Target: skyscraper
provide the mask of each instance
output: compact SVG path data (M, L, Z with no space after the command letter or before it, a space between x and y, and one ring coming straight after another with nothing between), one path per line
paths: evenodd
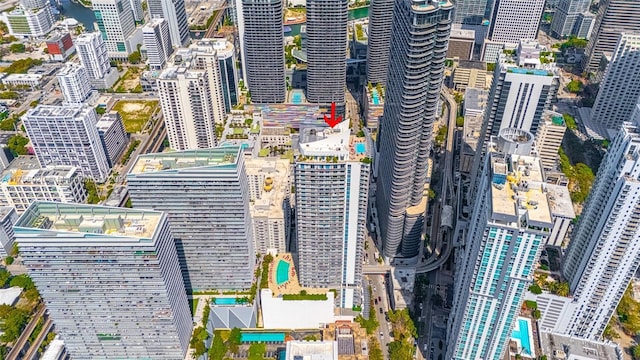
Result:
M393 14L394 0L373 0L369 7L369 27L367 47L367 80L369 83L386 85L387 74L389 59L389 50L391 38L391 32L393 21Z
M453 22L456 24L481 25L485 17L485 14L487 7L488 0L460 0L456 2L455 15Z
M23 262L41 295L58 333L64 340L66 349L73 358L120 359L124 358L183 359L188 349L192 326L192 320L172 235L165 214L155 211L45 202L35 202L18 220L14 228Z
M496 62L498 55L504 46L512 49L516 47L520 40L536 39L541 18L544 10L545 0L497 0L493 10L488 38L485 42L483 52L483 61L490 63Z
M589 10L591 0L560 0L552 21L551 28L552 35L558 38L561 38L572 35L577 35L574 31L576 23L579 19L581 14Z
M105 42L109 58L116 59L126 60L132 52L137 50L132 42L131 38L136 28L131 7L129 0L93 0L92 5L98 28Z
M51 31L55 24L55 20L48 2L44 0L22 0L17 8L15 6L9 11L0 14L0 18L6 25L10 34L16 36L42 37Z
M151 18L164 18L167 22L169 26L169 31L171 38L171 44L175 47L185 46L189 39L189 28L184 0L148 0L148 7Z
M573 298L572 307L574 312L565 314L571 318L567 322L566 333L595 340L600 338L603 332L640 263L640 233L637 228L640 214L640 105L638 105L631 122L626 122L609 147L600 167L581 216L572 234L570 243L565 255L562 271L563 276L569 281Z
M344 121L332 129L305 128L301 130L299 151L301 156L295 161L296 215L296 235L298 247L298 275L301 285L305 287L339 289L339 307L350 308L361 303L361 289L363 246L365 239L370 166L366 160L366 148L364 142L357 142L350 134L349 121Z
M14 208L10 206L2 206L0 209L0 254L4 257L9 256L13 254L13 246L15 238L13 227L18 218L18 216Z
M234 106L238 104L239 99L238 84L239 76L236 63L237 59L235 48L232 42L225 39L216 39L214 46L216 50L220 70L222 87L224 98L226 112L230 113Z
M634 34L622 33L607 68L592 110L591 121L595 127L600 129L601 135L610 138L616 135L624 121L628 121L640 96L640 33Z
M192 44L189 48L177 49L171 65L161 73L157 80L158 92L167 130L170 147L177 150L182 150L215 147L217 143L215 124L222 124L226 118L224 98L218 60L213 40L205 39Z
M133 17L135 22L140 22L145 19L144 18L144 14L141 0L129 0L131 8L133 13Z
M159 18L153 18L151 22L142 28L143 38L143 43L147 51L147 62L150 68L150 69L159 70L163 68L167 62L170 55L173 51L169 34L169 28L166 20Z
M81 65L74 63L67 63L67 65L56 74L61 91L66 102L72 104L80 104L87 100L91 94L91 85L89 82L85 68Z
M411 258L418 256L427 200L424 190L427 173L427 162L431 146L432 127L440 112L438 104L444 70L444 63L454 7L451 2L440 2L403 0L394 2L394 15L390 57L396 60L389 63L389 76L395 80L388 84L385 98L384 113L380 126L378 168L383 169L378 178L377 206L381 237L384 241L383 252L386 258L404 257Z
M92 87L99 89L111 88L119 76L115 68L111 67L106 45L99 31L93 33L85 33L78 36L75 41L77 52L81 63L86 70L88 77Z
M243 28L238 29L243 32L243 63L246 68L244 69L246 76L245 80L251 93L252 103L284 103L286 95L284 45L283 22L283 2L279 0L242 0Z
M523 294L531 283L535 263L553 225L551 214L544 185L543 173L539 158L520 155L529 152L533 138L532 134L516 129L502 129L500 142L503 146L500 151L492 152L487 156L479 187L479 197L475 203L466 234L464 253L456 260L458 269L455 277L453 306L448 326L448 337L447 359L463 360L473 360L477 359L496 360L502 359L523 301Z
M91 178L98 182L102 182L106 180L110 170L105 152L101 143L96 124L97 120L95 110L91 107L75 104L62 106L40 105L33 109L28 110L22 118L25 128L41 167L52 165L69 165L78 167L84 176Z
M633 0L601 0L599 4L599 8L592 34L586 49L582 64L583 69L588 72L597 72L600 66L603 53L608 52L613 52L618 42L621 32L640 32L640 2Z
M306 24L307 36L307 100L312 103L328 104L334 102L338 104L344 104L345 98L347 36L348 0L307 0L307 20Z
M249 204L247 178L243 158L243 151L239 146L143 155L138 157L126 179L133 208L165 210L169 216L176 244L182 272L187 289L191 291L218 289L249 289L253 281L255 260Z

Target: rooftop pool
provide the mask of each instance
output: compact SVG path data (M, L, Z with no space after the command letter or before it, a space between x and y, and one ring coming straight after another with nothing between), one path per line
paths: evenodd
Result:
M522 349L522 355L529 357L535 357L532 346L533 341L532 334L532 330L531 321L526 318L518 317L514 330L512 332L512 339L518 343L518 347Z
M276 282L277 286L279 286L289 281L289 273L290 265L287 261L280 259L278 262L276 269Z

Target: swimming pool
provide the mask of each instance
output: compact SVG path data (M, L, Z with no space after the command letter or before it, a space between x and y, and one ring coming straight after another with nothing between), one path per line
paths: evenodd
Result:
M356 143L355 146L355 150L357 155L364 154L366 151L366 147L364 143Z
M285 333L268 333L256 332L246 333L242 332L241 335L241 342L245 343L250 342L263 342L280 343L284 343L285 337Z
M215 298L214 301L213 301L215 305L235 305L239 303L237 302L236 298L231 297L233 298Z
M301 104L302 102L302 94L298 92L294 92L292 95L292 100L291 100L293 104Z
M512 332L512 339L516 340L522 348L523 354L529 357L533 357L534 356L532 348L532 338L530 330L531 329L530 320L525 318L518 318L515 328Z
M372 100L374 105L379 105L379 95L377 90L375 89L373 89L372 92Z
M279 260L276 270L276 282L278 286L279 286L285 283L289 280L289 271L290 265L287 261L283 260Z

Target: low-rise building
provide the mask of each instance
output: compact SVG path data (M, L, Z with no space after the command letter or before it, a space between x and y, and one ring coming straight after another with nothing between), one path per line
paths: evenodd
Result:
M129 141L129 135L125 130L121 116L117 111L112 111L107 114L103 115L101 119L95 124L101 141L110 167L114 166L126 148Z
M53 29L54 21L51 9L47 1L40 6L32 8L27 8L21 5L11 11L0 14L0 21L4 22L7 25L10 35L26 37L38 37L46 35Z
M40 84L42 80L42 75L38 74L10 74L2 78L2 82L5 86L9 87L28 86L32 90L39 88Z
M542 331L540 334L540 343L543 354L546 354L549 360L622 360L624 357L623 352L616 343L609 341L596 341L562 335L555 333Z
M558 151L561 145L566 129L566 125L562 115L552 111L544 111L539 125L538 132L535 141L536 145L535 145L538 155L541 159L544 169L552 170L558 168Z
M472 60L475 42L475 30L463 29L458 25L454 25L451 31L448 49L447 52L447 58L453 59L456 58L460 60Z
M75 52L75 46L69 32L55 32L46 40L46 44L48 53L51 60L63 62L67 60L69 56Z
M367 87L363 93L363 97L365 126L371 130L377 130L380 118L382 117L384 108L384 98L385 94L384 87L380 84L375 87Z
M291 169L288 159L272 158L249 158L245 160L250 199L250 209L253 226L254 248L257 253L281 253L286 251L289 237L291 212L290 203L290 195L291 181L290 177Z
M474 158L482 132L482 126L485 114L485 109L487 105L489 92L478 88L467 88L464 97L464 119L462 145L460 155L460 160L459 167L461 172L467 174L471 173L473 166Z
M481 89L489 89L492 79L491 73L487 71L485 63L476 61L464 61L460 60L457 64L452 74L450 81L450 87L451 87L458 91L463 91L469 87Z
M553 227L547 241L547 245L562 247L566 247L568 244L563 242L576 216L570 196L569 190L566 185L558 185L546 183L544 185L547 191L549 204L553 220Z
M86 201L87 195L81 174L77 168L72 166L53 166L40 168L35 157L31 156L14 161L2 174L0 181L0 206L11 206L19 213L24 212L33 201L42 200L66 203L82 203Z
M296 341L288 341L286 344L286 360L303 360L307 359L320 360L338 360L338 341Z

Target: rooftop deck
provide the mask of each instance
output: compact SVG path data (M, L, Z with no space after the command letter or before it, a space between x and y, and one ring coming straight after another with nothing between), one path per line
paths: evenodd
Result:
M157 172L197 167L216 166L236 164L239 155L240 147L236 146L225 146L216 148L195 150L191 150L161 153L147 154L138 157L131 169L130 174L150 173Z

